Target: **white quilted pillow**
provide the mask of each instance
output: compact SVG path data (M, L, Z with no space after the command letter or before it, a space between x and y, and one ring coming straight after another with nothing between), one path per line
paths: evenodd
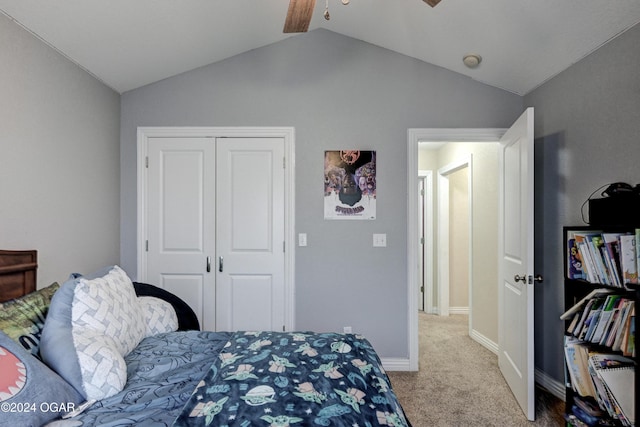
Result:
M41 353L44 361L88 399L102 399L113 395L122 390L127 380L126 367L123 357L133 350L144 337L146 330L144 314L131 281L124 271L118 266L113 266L89 278L75 275L60 288L53 297L41 339Z
M177 331L178 327L178 319L175 310L171 304L159 298L148 296L138 297L145 318L146 330L145 337L153 336L160 333Z

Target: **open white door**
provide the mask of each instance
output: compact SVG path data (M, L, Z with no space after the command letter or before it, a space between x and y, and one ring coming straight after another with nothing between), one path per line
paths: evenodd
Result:
M533 285L534 249L533 243L534 233L534 180L533 125L534 119L533 108L528 108L504 135L501 140L500 158L501 176L500 190L499 283L499 352L498 359L500 370L526 416L530 420L535 420L534 341L534 289Z

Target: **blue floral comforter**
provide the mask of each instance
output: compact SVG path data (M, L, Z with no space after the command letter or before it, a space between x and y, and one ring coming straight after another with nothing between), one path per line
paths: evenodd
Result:
M355 335L327 333L323 334L260 332L234 333L197 387L174 424L176 426L199 426L238 427L350 426L370 427L379 426L410 426L391 387L377 355L368 341Z
M118 394L95 403L80 415L69 419L51 422L48 426L53 427L100 426L104 427L127 426L171 426L179 414L195 388L231 337L230 333L185 331L166 333L146 338L126 358L128 379L124 390Z
M366 339L354 335L297 333L255 332L231 333L187 331L167 333L145 338L134 351L125 357L128 369L128 380L124 390L115 396L99 401L76 417L52 422L49 427L100 426L104 427L129 426L145 427L152 426L280 427L329 426L367 427L384 426L409 426L376 353Z

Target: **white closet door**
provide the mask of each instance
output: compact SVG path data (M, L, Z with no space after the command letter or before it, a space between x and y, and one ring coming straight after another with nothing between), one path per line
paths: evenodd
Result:
M218 330L281 330L285 327L284 244L285 203L284 138L220 138L216 140L217 154L217 204L216 227L217 239L216 318Z
M215 272L207 272L207 259L215 257L215 213L216 209L215 192L215 146L213 138L148 138L147 199L147 281L177 295L190 305L198 317L202 330L215 330Z

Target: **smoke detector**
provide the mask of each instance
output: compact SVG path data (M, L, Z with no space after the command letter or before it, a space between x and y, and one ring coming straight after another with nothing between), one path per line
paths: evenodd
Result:
M463 62L467 67L472 69L478 67L482 60L482 56L475 54L468 54L463 57Z

